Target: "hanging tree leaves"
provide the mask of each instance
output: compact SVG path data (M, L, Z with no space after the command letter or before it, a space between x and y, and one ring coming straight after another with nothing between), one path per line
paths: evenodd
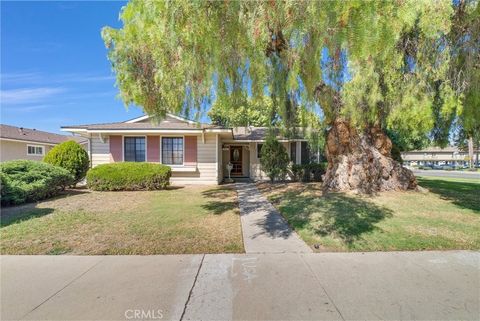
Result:
M441 109L455 103L455 93L448 78L450 51L445 37L450 29L453 10L451 1L260 1L163 1L131 0L120 15L123 25L121 29L104 28L102 32L117 79L121 97L126 104L134 103L143 107L146 113L162 117L166 112L199 113L206 102L214 98L221 99L223 105L238 109L246 99L262 99L265 95L270 96L274 110L278 112L281 125L288 130L296 125L298 109L313 111L319 108L323 124L331 132L341 120L352 135L368 135L362 142L375 145L372 129L379 134L388 129L402 136L421 138L431 131L435 123L433 104L439 104ZM411 177L391 164L382 166L389 174L381 174L364 163L362 170L366 173L362 180L370 184L369 190L408 188L412 186ZM330 152L328 177L337 177L331 189L357 188L360 184L350 181L349 177L339 179L338 168L344 156ZM385 184L394 175L407 177L404 184ZM381 156L390 159L390 152L387 141ZM355 159L347 157L346 163L354 163ZM360 153L371 153L362 146ZM337 145L339 137L332 136ZM347 181L340 184L338 179Z

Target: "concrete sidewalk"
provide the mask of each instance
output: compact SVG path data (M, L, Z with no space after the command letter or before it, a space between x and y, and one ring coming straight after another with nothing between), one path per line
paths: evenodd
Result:
M286 221L267 199L263 196L257 188L254 183L236 183L240 211L245 253L312 253L311 248L291 229Z
M6 256L0 257L1 277L1 320L56 320L211 320L215 319L272 320L298 319L309 320L395 319L440 320L479 320L480 253L468 251L450 251L446 252L403 252L371 253L279 254L132 256Z

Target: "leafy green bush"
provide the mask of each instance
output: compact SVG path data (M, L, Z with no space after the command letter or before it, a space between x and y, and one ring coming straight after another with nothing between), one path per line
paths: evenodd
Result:
M292 175L291 179L294 181L301 181L301 180L303 176L303 166L298 164L293 164L291 167L291 171Z
M313 163L309 164L293 164L291 170L293 175L292 179L296 181L311 182L309 181L322 182L322 175L325 174L326 168L326 163Z
M73 184L74 180L73 176L65 169L53 165L40 162L25 160L15 160L0 164L1 190L1 205L18 204L28 202L41 200L55 195L69 185Z
M320 182L322 181L322 176L325 174L326 170L326 164L324 163L321 163L317 164L310 164L310 169L313 175L313 181Z
M44 162L64 168L70 172L74 177L76 183L82 180L85 176L88 170L89 166L89 158L88 154L85 150L81 145L74 141L67 141L56 146L51 149L44 158Z
M153 190L166 188L169 184L169 180L171 176L171 168L164 165L151 163L129 162L114 163L98 165L87 172L87 184L90 189L100 191L138 190Z
M287 152L285 148L273 135L269 135L266 140L261 150L261 157L260 162L263 170L272 182L276 180L282 180L286 178L288 167L289 161L289 157Z
M401 151L399 147L395 144L392 143L391 155L393 159L401 164L403 164L403 160L401 155Z

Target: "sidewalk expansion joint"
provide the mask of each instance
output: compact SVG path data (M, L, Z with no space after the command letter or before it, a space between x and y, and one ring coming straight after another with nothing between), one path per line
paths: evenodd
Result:
M328 293L323 285L322 285L315 272L304 258L303 255L299 255L300 258L305 265L312 274L315 279L319 285L322 289L325 294L332 304L343 321L345 321L345 319L337 306L332 298Z
M102 259L101 259L85 271L73 279L64 286L54 293L47 298L39 304L36 306L22 317L19 319L21 320L25 319L29 314L33 312L48 301L73 283L80 278L90 271L104 260Z
M183 320L189 303L195 286L201 269L202 267L205 256L205 254L203 254L202 258L200 263L196 274L191 288L189 292L189 294L184 306L180 319L180 321L182 321Z

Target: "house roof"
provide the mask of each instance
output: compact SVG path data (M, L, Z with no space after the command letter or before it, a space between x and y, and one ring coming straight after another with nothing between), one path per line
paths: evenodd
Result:
M140 129L152 130L159 129L197 129L212 128L216 128L216 126L205 124L198 124L200 125L185 123L170 123L162 122L158 124L146 123L130 123L118 122L116 123L93 124L87 125L82 125L62 126L62 128L77 128L91 130L105 129L108 130L117 130Z
M464 153L468 151L462 150L461 150L456 146L448 146L444 148L437 147L433 146L420 150L414 150L403 152L401 152L405 154L412 153L460 153ZM474 150L475 154L477 151L475 148Z
M234 140L239 140L258 141L265 140L267 136L269 131L269 127L234 127L233 130L233 134ZM280 140L286 140L289 138L282 136L279 129L274 129L276 138ZM297 135L294 139L302 139L301 135Z
M227 131L232 135L232 140L245 141L264 141L269 131L268 127L242 127L228 128L220 126L193 121L172 114L168 114L165 118L159 122L155 122L152 118L147 115L121 122L117 122L97 124L74 125L70 126L62 126L62 130L83 133L102 133L111 131L122 132L126 132L133 131L137 132L146 131L157 131L170 130L174 131L205 130L218 130L223 132ZM280 130L276 129L276 135L279 140L288 140L280 134ZM300 135L295 139L301 139Z
M424 148L426 149L418 150L413 150L408 152L419 153L423 153L440 152L446 152L450 153L454 152L458 152L459 150L457 147L453 146L448 146L444 148L437 147L433 146L429 147Z
M157 123L150 121L144 121L150 118L147 116L143 116L133 119L121 122L104 123L96 124L75 125L67 126L62 126L62 129L73 128L92 130L162 130L175 129L179 130L183 129L187 130L192 129L221 128L223 127L193 121L169 114L165 119Z
M28 142L32 142L48 144L58 144L66 141L73 140L79 143L85 143L88 141L86 139L81 137L75 136L71 136L63 135L32 129L20 127L10 126L11 125L0 124L0 138L4 139L19 140Z

